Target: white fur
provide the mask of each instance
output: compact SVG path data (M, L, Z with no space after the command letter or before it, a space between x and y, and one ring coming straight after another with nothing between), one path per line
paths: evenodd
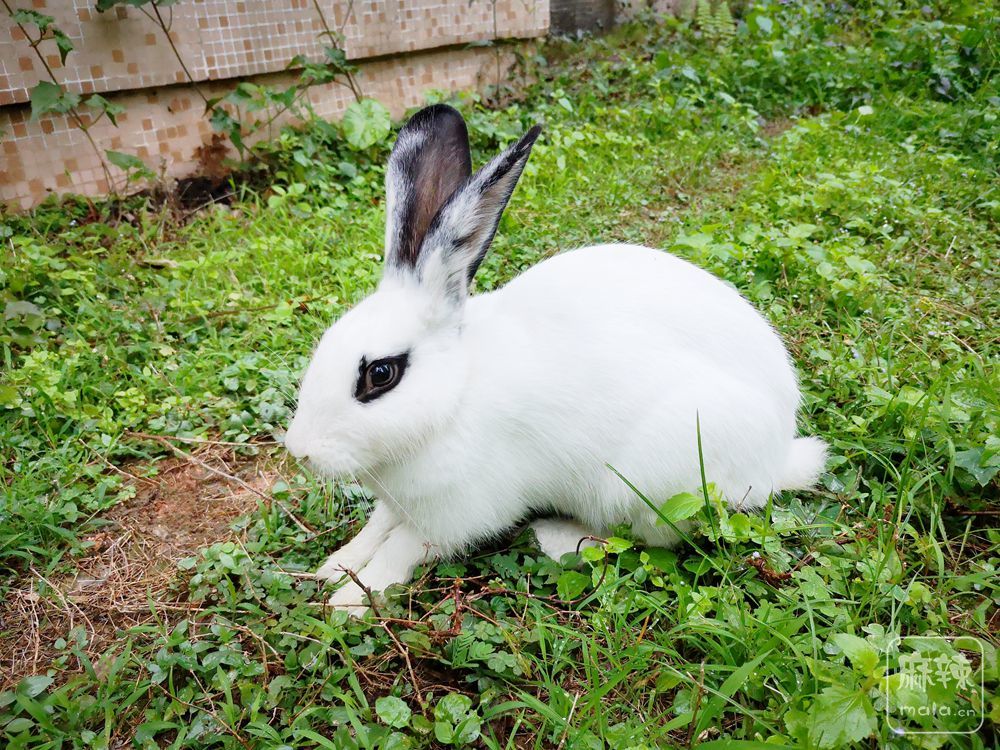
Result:
M797 383L788 355L774 330L734 289L703 270L665 252L629 245L602 245L560 254L535 266L496 292L467 298L468 281L479 264L540 129L535 128L470 177L462 116L441 104L419 112L401 132L387 169L388 215L386 269L378 290L341 318L324 335L302 382L298 408L284 440L289 451L331 475L354 474L379 500L367 526L318 570L318 578L343 581L348 568L372 591L410 579L415 566L436 556L458 554L538 513L553 512L569 520L539 520L533 524L540 547L554 558L574 549L587 535L603 536L621 522L649 544L670 545L676 534L608 467L613 467L656 503L700 486L698 424L707 475L733 507L760 508L773 491L810 487L824 466L826 451L821 440L796 437ZM359 373L367 364L388 357L408 365L393 389L358 400ZM330 603L357 612L364 608L364 590L351 578L334 595ZM417 182L431 191L419 196Z
M537 544L543 553L554 560L559 561L565 554L576 553L585 548L594 546L598 544L589 530L580 524L571 520L556 518L544 518L534 521L531 525Z
M330 474L354 473L381 501L372 519L380 525L334 554L320 572L324 578L337 565L356 566L364 582L375 590L407 579L426 555L455 555L514 526L532 511L554 510L574 518L597 535L624 521L649 544L670 544L676 540L648 508L607 466L613 466L649 497L657 501L700 487L696 421L700 419L706 473L734 507L760 508L772 492L812 485L822 468L826 450L818 439L796 439L797 384L787 353L772 328L733 288L693 265L664 252L630 245L603 245L561 254L538 264L501 289L455 305L407 280L389 276L378 291L343 317L325 335L303 380L298 409L286 437L286 447ZM352 397L360 356L376 357L410 349L412 362L397 388L366 405ZM335 604L359 597L353 582L333 596Z

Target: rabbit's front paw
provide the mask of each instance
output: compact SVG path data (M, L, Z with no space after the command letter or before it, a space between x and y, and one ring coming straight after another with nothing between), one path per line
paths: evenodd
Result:
M369 562L384 543L386 538L397 524L396 519L383 503L378 502L368 522L355 537L335 551L314 574L316 578L330 582L342 581L346 576L345 569L359 573Z
M362 617L369 609L368 597L364 590L352 580L346 583L334 593L328 601L328 605L335 609L344 610L352 617Z
M314 576L318 579L329 582L335 583L347 577L346 570L358 571L362 565L367 562L367 559L360 560L353 556L347 555L342 555L339 551L329 557L319 569L315 572Z
M329 556L322 566L314 574L316 578L333 583L337 582L347 577L346 569L358 573L372 558L376 550L367 544L367 540L360 535Z

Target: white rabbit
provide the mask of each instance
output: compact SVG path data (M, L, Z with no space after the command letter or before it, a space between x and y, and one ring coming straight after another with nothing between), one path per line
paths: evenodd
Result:
M354 475L378 498L368 524L318 570L320 579L339 579L350 568L371 591L409 580L415 566L432 558L458 554L539 514L559 515L532 524L543 552L557 559L588 535L600 536L622 521L650 545L669 545L676 539L642 500L609 469L611 465L650 498L660 500L701 487L696 420L700 422L706 473L733 507L760 508L773 491L809 488L823 468L827 450L818 438L796 438L797 382L788 354L774 329L732 288L698 267L661 251L632 245L602 245L566 252L543 261L495 292L470 297L467 289L493 238L501 216L541 129L536 127L473 175L465 122L455 109L437 104L415 114L400 132L386 168L387 218L384 276L377 290L326 331L303 378L297 411L284 440L288 450L329 475ZM348 579L330 601L355 613L364 611L364 591Z

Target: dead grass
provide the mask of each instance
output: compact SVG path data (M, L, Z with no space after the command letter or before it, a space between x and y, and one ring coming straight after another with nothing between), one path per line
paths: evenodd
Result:
M236 456L230 447L207 444L192 454L167 458L155 464L156 472L152 477L142 477L151 467L131 467L136 497L110 510L103 519L106 524L83 540L89 549L75 561L71 572L49 577L34 569L14 586L0 606L0 690L8 689L24 677L48 669L59 654L54 643L79 625L86 629L87 641L83 651L98 666L106 649L125 630L154 621L171 624L196 611L199 605L187 601L185 588L178 583L177 562L210 544L239 537L232 527L236 519L254 510L278 473L266 455L251 458ZM83 669L75 658L60 669L59 680Z

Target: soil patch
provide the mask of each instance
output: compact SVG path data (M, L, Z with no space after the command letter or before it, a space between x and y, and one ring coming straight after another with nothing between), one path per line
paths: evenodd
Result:
M198 606L186 601L186 591L178 582L177 562L216 542L241 538L232 528L234 520L254 510L277 475L265 456L250 459L233 455L231 449L210 444L189 458L173 457L155 463L156 473L149 477L150 467L129 467L137 496L109 511L104 517L107 524L83 539L90 547L74 563L72 572L49 577L34 569L0 603L0 690L8 689L25 676L47 670L59 654L54 644L79 625L86 629L86 644L82 649L96 665L122 631L155 619L150 602L155 602L156 621L174 623L196 610ZM58 665L61 680L81 669L73 657Z
M765 121L762 126L760 132L761 136L767 139L773 139L779 136L796 125L797 121L791 118L785 117L779 117Z

